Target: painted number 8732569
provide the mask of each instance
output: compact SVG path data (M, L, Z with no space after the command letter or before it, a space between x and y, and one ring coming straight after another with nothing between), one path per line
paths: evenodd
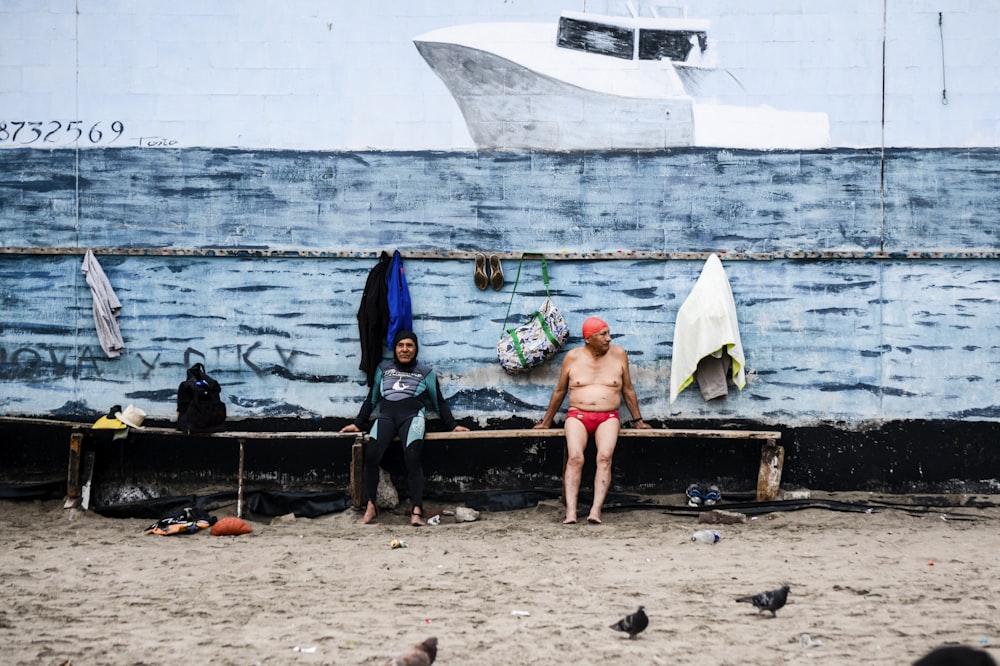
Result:
M113 143L121 137L125 129L124 123L119 120L108 122L100 121L90 124L80 120L70 121L51 120L47 121L20 121L0 120L0 144L16 145L49 144L63 145L77 143L85 143L93 145Z

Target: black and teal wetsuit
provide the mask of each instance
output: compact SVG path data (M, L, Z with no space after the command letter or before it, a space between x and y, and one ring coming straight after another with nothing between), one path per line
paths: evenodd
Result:
M365 400L354 424L363 430L372 414L376 412L376 421L370 432L370 440L365 448L364 480L367 499L374 502L377 493L380 462L390 443L398 435L403 447L412 507L422 507L424 480L421 457L426 427L426 412L428 406L438 413L446 430L454 430L456 423L441 393L436 374L428 365L417 362L404 366L393 360L385 360L378 366L369 398Z

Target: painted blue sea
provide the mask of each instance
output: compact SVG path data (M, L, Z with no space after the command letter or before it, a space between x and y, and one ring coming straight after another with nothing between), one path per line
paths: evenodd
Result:
M0 150L0 285L0 407L6 415L85 415L104 412L110 404L136 403L154 418L173 418L175 390L188 364L200 359L220 381L232 417L352 417L366 388L359 364L357 310L368 272L382 250L403 252L422 359L437 367L456 414L481 419L540 418L558 371L559 358L525 376L507 376L496 362L495 344L503 328L528 315L546 296L538 258L526 259L513 295L520 253L547 253L552 296L576 335L584 318L597 313L610 323L616 343L629 350L634 381L647 419L749 420L797 425L831 421L858 424L904 418L999 420L1000 239L1000 151L993 149L783 152L688 150L653 153L506 154L112 149L46 151ZM732 288L747 356L748 385L721 400L704 401L695 385L669 404L669 381L676 312L690 291L709 252L720 253ZM93 248L123 306L120 323L127 351L119 360L105 358L95 333L91 294L80 268L85 249ZM500 292L473 285L473 252L499 253L507 283Z

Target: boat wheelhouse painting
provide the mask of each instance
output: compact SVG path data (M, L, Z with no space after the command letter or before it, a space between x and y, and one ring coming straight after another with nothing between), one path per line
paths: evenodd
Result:
M701 146L760 149L815 149L829 146L829 120L825 113L784 111L763 107L722 105L698 98L704 81L727 74L712 67L707 20L689 18L679 9L669 17L661 6L649 6L642 15L630 1L624 16L564 10L556 23L486 23L459 25L431 31L413 39L420 54L447 87L460 108L472 138L479 149L503 151L648 150Z

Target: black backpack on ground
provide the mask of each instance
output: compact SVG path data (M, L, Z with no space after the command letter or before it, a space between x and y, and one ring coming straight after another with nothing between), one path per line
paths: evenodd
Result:
M221 400L221 387L218 382L207 374L202 363L197 363L187 370L187 379L179 385L177 395L177 408L178 414L177 429L189 433L196 432L218 432L223 430L226 417L226 406Z

